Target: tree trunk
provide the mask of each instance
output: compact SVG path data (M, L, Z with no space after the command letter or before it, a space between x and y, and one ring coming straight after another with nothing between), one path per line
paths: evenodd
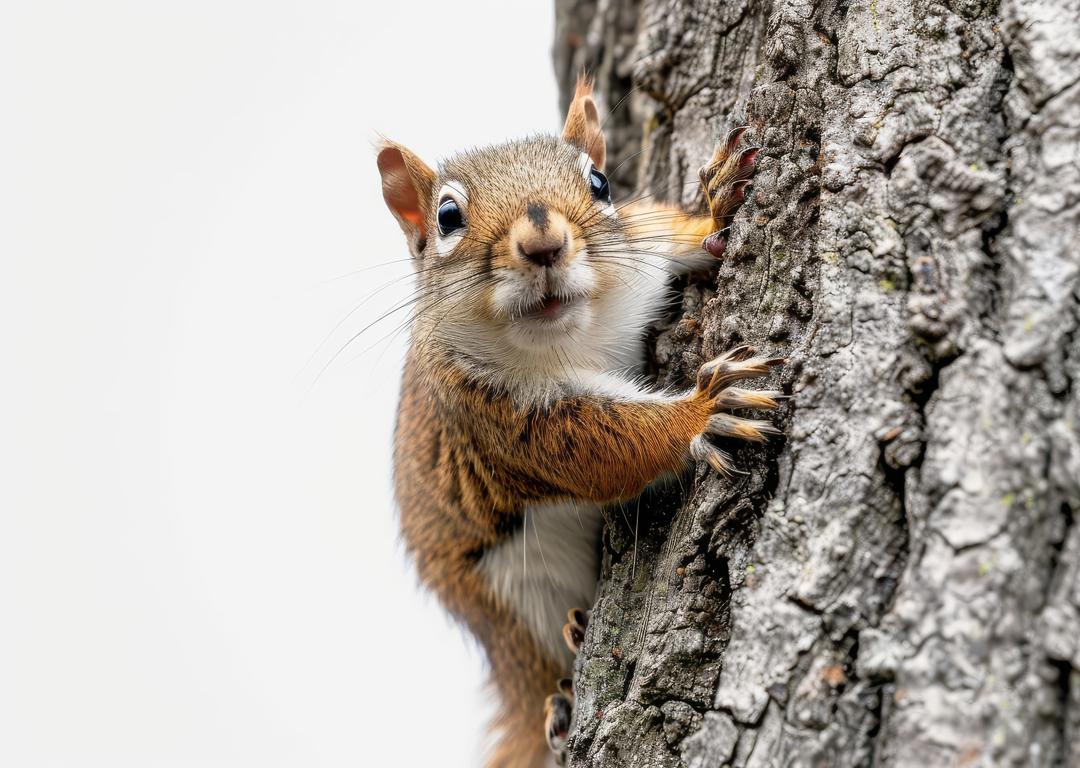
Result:
M721 135L743 123L762 148L752 194L738 215L718 274L684 284L682 305L655 337L654 369L659 383L686 387L699 363L745 340L791 358L780 379L793 396L778 419L786 438L763 450L741 448L736 459L747 475L731 483L699 466L681 491L661 492L609 515L600 594L575 672L576 712L567 763L592 768L647 766L1080 765L1080 525L1080 395L1080 0L778 2L659 0L557 0L556 66L566 100L579 67L595 72L617 183L692 207L699 202L695 173Z

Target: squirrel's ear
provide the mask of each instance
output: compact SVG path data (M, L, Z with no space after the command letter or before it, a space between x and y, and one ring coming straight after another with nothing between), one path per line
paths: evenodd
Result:
M588 154L597 168L602 170L606 157L605 139L599 122L597 108L592 96L593 90L593 80L585 75L579 75L574 96L569 108L563 132L564 140L579 147Z
M408 240L410 249L414 256L419 256L426 244L428 213L434 191L435 173L415 155L403 146L384 140L378 147L377 162L382 182L382 189L385 202L397 220Z

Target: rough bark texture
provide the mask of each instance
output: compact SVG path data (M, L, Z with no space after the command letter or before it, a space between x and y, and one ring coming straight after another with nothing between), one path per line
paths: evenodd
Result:
M747 476L732 484L699 467L685 491L662 493L610 515L599 599L575 673L577 708L567 764L599 768L645 766L1080 765L1080 526L1072 525L1080 503L1080 33L1080 0L779 2L767 3L672 0L557 0L556 69L567 94L577 68L595 71L621 187L695 205L697 169L726 130L745 123L762 149L753 194L738 216L717 278L689 282L670 325L657 331L654 366L660 382L685 385L700 362L744 340L792 357L781 378L794 397L780 418L787 438L768 449L739 451Z

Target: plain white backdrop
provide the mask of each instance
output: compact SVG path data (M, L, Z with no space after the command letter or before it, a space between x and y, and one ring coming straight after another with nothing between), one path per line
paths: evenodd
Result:
M371 143L379 132L404 142L431 162L459 148L560 127L550 56L554 21L552 2L119 2L33 2L5 2L0 13L0 692L0 766L476 766L487 712L480 654L418 588L398 542L390 492L390 440L404 340L399 312L338 349L410 291L404 241L381 199Z

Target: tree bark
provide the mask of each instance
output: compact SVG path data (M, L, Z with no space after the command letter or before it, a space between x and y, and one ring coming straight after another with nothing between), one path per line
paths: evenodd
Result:
M566 99L582 66L596 73L616 183L691 207L699 203L695 174L720 136L742 123L762 148L752 194L738 215L718 274L682 284L682 305L655 335L654 372L660 384L686 386L703 361L745 340L791 359L780 379L793 396L778 420L787 437L764 449L739 449L743 478L729 483L700 466L683 486L609 513L600 593L575 671L576 709L567 765L595 768L646 766L1080 765L1080 527L1072 525L1080 503L1080 123L1080 0L822 1L557 0L556 68Z

